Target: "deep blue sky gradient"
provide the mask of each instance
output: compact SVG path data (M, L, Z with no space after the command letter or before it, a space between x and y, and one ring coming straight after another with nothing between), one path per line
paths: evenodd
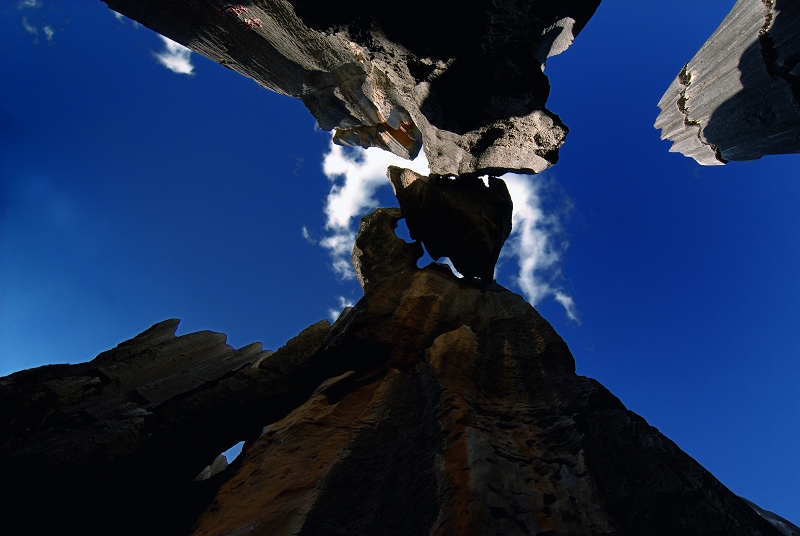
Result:
M325 221L323 207L330 185L320 168L329 140L300 102L274 94L239 75L193 53L194 77L181 76L158 65L152 54L163 47L155 33L117 20L101 1L44 1L40 8L19 10L17 2L0 2L0 254L0 375L48 363L85 361L165 318L182 318L179 334L205 329L225 332L235 348L257 340L273 350L338 305L338 295L356 301L361 293L356 283L337 280L324 250L301 237L302 226L321 238ZM800 327L799 156L787 155L708 169L672 152L652 126L662 92L734 5L732 0L634 2L606 0L570 49L547 64L552 87L549 106L571 129L557 165L547 172L553 210L572 205L564 226L570 244L560 265L564 287L576 301L581 323L569 321L560 305L548 298L536 306L570 345L581 374L597 378L631 409L646 418L735 492L800 524L800 362L797 358ZM511 266L502 268L497 281L514 289ZM23 26L22 18L40 29L37 42ZM396 205L387 187L381 203ZM51 41L45 38L44 24L55 30Z

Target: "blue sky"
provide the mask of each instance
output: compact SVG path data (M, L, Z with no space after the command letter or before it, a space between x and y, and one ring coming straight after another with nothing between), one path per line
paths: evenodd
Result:
M391 190L363 168L383 166L379 156L331 152L329 133L321 131L300 102L265 91L251 81L194 53L174 64L175 73L158 62L166 44L154 32L117 17L99 1L0 2L0 146L0 375L48 363L85 361L165 318L182 318L179 334L204 329L225 332L235 348L257 340L274 350L303 328L361 297L359 285L331 268L337 258L319 242L347 235L370 201L348 197L341 171L350 161L351 183L374 189L373 202L395 206ZM717 476L727 487L796 523L800 522L800 390L799 386L800 266L799 155L786 155L707 169L673 152L652 126L662 92L734 5L732 0L634 2L606 0L570 49L547 63L552 89L548 106L571 128L557 165L535 179L512 179L529 200L519 205L516 227L529 233L513 237L497 274L498 282L528 296L573 349L579 373L595 378ZM532 262L535 270L520 274L519 262ZM546 256L531 250L544 244Z

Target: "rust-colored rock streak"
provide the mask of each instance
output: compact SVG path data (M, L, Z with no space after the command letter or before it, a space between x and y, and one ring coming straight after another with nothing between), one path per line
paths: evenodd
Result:
M578 535L775 534L774 529L674 444L625 407L597 382L575 375L573 358L564 342L526 301L501 287L467 283L436 265L422 270L402 271L373 285L358 304L337 321L314 360L339 362L349 370L323 383L305 403L271 426L243 452L240 466L195 525L194 535L247 534L261 535L430 534Z

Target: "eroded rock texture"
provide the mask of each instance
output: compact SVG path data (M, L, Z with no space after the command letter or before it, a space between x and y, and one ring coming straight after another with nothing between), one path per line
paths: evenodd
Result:
M732 160L753 160L765 155L800 152L800 3L790 0L738 0L725 20L671 84L659 103L661 111L654 126L662 130L661 137L674 143L669 151L682 153L705 165L720 165Z
M256 343L235 351L225 343L225 334L202 332L176 337L177 320L167 320L85 364L52 365L15 373L0 380L0 471L5 492L0 511L4 531L10 533L61 533L70 529L82 534L182 534L212 498L226 471L201 482L193 481L200 471L215 460L217 455L239 441L257 437L265 421L279 419L306 400L320 382L331 375L324 366L309 374L303 371L331 326L325 321L313 325L273 354Z
M387 173L407 224L412 239L421 241L432 258L448 257L459 272L468 277L476 277L487 283L492 283L494 276L494 271L502 247L511 232L513 204L504 180L494 177L489 177L486 185L479 177L455 177L423 176L410 170L389 166Z
M491 289L456 279L449 271L433 266L422 270L402 272L378 282L352 310L334 326L321 348L320 361L341 363L341 374L323 382L308 400L280 420L265 427L260 437L245 448L239 467L195 525L194 535L239 534L394 534L411 535L448 534L691 535L695 534L778 535L773 527L664 436L626 408L596 381L575 375L573 359L565 343L524 299L500 287Z
M568 346L526 301L505 289L457 279L447 268L433 265L425 269L403 270L370 285L364 297L333 324L315 323L272 355L253 346L237 351L225 346L223 336L209 332L174 337L175 321L163 323L85 364L42 367L0 379L0 467L6 499L0 504L4 530L14 533L149 534L362 535L499 534L510 535L780 535L766 520L594 380L577 376ZM232 464L205 481L194 478L223 449L244 438L243 452Z
M362 289L366 292L369 286L387 277L404 270L416 269L418 260L423 256L422 246L419 242L407 243L394 233L400 219L404 217L400 209L396 208L379 208L361 219L359 232L355 242L352 257L352 263Z
M536 173L555 163L567 130L559 118L544 107L550 90L543 68L546 59L565 50L596 10L600 0L519 0L370 2L355 0L343 3L314 0L256 0L240 3L217 0L105 0L109 7L279 93L302 99L323 129L334 130L337 144L381 147L411 159L424 146L433 174L449 175L500 173L508 170Z

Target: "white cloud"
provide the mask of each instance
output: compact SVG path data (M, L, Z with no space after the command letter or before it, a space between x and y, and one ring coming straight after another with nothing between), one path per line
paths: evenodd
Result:
M534 305L546 297L551 297L563 306L569 318L579 322L577 308L573 299L558 283L561 276L559 263L568 244L563 238L561 219L565 211L569 209L568 203L562 203L562 210L552 213L545 212L543 202L549 189L547 180L541 175L531 176L508 174L502 177L507 185L514 204L513 229L500 257L504 260L513 259L519 268L514 280L528 301ZM325 207L327 235L318 243L331 254L333 271L343 279L353 279L355 275L351 263L352 250L356 235L354 221L379 205L374 193L381 187L390 185L385 171L389 165L401 166L428 175L428 164L423 152L415 161L410 162L380 149L344 148L331 143L329 152L324 155L323 171L332 183ZM331 308L331 318L338 316L338 312ZM304 237L310 236L307 228L303 228ZM448 258L443 260L456 272Z
M353 224L354 218L359 218L379 205L375 197L377 189L390 184L385 172L390 165L400 166L428 175L428 164L423 152L412 162L381 149L344 148L331 142L329 152L324 156L323 171L332 184L325 206L327 236L320 241L320 245L329 250L332 260L332 269L343 279L351 279L355 277L350 258L356 234Z
M343 310L347 307L351 307L355 304L351 301L342 296L337 297L340 305L338 310L335 308L330 308L328 312L332 322L335 322L340 315Z
M550 296L563 306L568 317L575 321L579 321L576 307L573 299L557 284L561 275L559 266L562 256L568 245L562 237L561 218L563 211L569 209L567 204L561 212L546 213L542 205L547 189L547 181L542 175L530 176L508 174L502 177L507 184L514 206L512 232L504 248L502 257L514 257L519 269L515 281L528 301L534 306L544 298Z
M163 36L159 35L165 46L165 50L159 53L153 53L156 58L163 66L176 73L181 74L192 75L194 67L190 58L192 51L186 47Z
M24 29L35 37L34 42L34 43L38 42L38 29L34 26L30 25L27 20L27 18L23 17L22 22Z
M43 26L43 31L48 41L52 41L54 34L54 30L48 25Z
M42 4L41 0L23 0L18 3L18 7L19 9L30 8L38 8L42 6Z
M139 29L142 25L135 20L129 19L120 13L119 13L115 11L111 10L113 15L119 22L125 24L126 20L130 22L134 29Z

